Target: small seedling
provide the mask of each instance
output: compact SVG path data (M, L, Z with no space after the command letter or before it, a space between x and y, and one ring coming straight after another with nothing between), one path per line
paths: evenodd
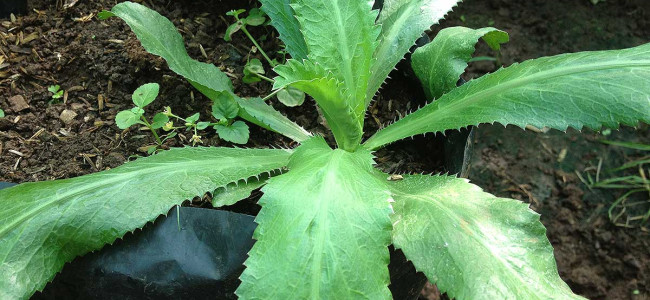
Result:
M64 96L64 92L66 92L58 85L52 85L48 87L48 91L52 93L51 98L52 99L48 102L51 104L60 102L60 99Z
M247 25L252 26L258 26L266 24L266 16L262 10L255 8L249 12L248 17L244 18L238 17L247 11L244 9L234 10L227 13L227 15L234 17L236 22L230 25L226 31L224 39L231 42L233 34L241 30L249 38L256 48L268 62L270 66L275 67L280 64L275 60L271 59L268 55L246 28ZM289 107L293 107L302 105L306 97L305 92L290 86L288 86L276 91L264 100L276 95L280 102ZM242 79L243 82L248 84L257 82L264 80L274 84L274 80L265 76L265 71L261 62L259 59L250 59L244 68L244 76ZM279 54L286 54L286 51L283 51Z
M144 126L151 131L155 138L157 145L152 147L147 147L147 152L151 154L159 150L165 141L177 135L176 130L183 129L194 132L190 140L194 145L203 143L202 138L198 131L204 130L210 126L214 126L221 139L238 144L247 144L249 133L247 124L240 121L234 121L238 113L238 107L236 103L233 99L223 99L223 97L229 98L229 95L223 95L221 101L215 101L213 107L213 116L219 121L215 122L199 122L200 114L196 113L189 117L185 118L173 114L170 107L166 107L164 111L156 114L150 122L144 115L146 106L152 103L157 97L159 93L159 85L155 83L151 83L140 86L133 94L132 99L135 107L118 113L115 118L116 124L120 129L126 129L137 124ZM157 131L161 129L167 133L161 138ZM177 126L174 124L182 124Z

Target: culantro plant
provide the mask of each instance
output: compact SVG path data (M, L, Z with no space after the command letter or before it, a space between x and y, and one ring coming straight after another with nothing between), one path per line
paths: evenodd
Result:
M243 119L286 136L301 144L294 149L182 148L161 152L115 169L77 178L24 184L0 191L0 299L24 299L43 288L69 260L112 242L189 199L242 180L256 178L262 173L276 175L266 179L252 248L236 295L243 299L390 299L388 265L390 243L402 250L410 261L443 291L455 299L578 299L558 275L552 248L537 214L521 201L494 197L466 180L444 175L406 175L394 178L373 167L373 151L398 140L425 133L437 133L485 123L528 125L565 130L569 127L596 129L650 122L650 44L624 50L576 53L536 59L516 64L455 88L455 84L481 37L494 49L507 40L506 33L492 29L447 28L432 43L413 54L413 65L432 102L362 141L364 118L369 105L390 72L422 33L457 4L456 0L385 0L382 11L372 10L373 1L343 0L262 0L262 10L270 17L292 59L275 67L274 89L296 88L310 95L321 109L337 142L334 150L320 137L311 135L258 98L238 98L227 76L214 66L190 59L179 33L167 19L141 5L124 1L101 17L117 16L128 24L148 51L165 59L171 69L191 82L194 87L223 108Z

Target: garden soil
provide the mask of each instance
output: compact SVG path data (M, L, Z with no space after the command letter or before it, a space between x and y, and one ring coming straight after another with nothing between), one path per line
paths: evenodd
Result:
M0 181L22 182L69 178L116 167L139 156L146 156L146 148L154 143L151 135L136 128L122 132L114 125L114 116L121 110L131 108L130 94L142 83L156 82L161 85L160 98L146 110L149 117L169 105L176 114L187 116L199 112L205 120L210 116L210 103L181 78L170 71L162 59L147 54L125 24L117 19L98 21L95 14L121 1L109 0L31 0L27 15L0 19L0 106L8 116L0 120ZM470 179L491 193L528 202L539 213L554 247L560 274L575 292L593 299L650 299L650 232L641 228L622 228L611 223L606 212L622 191L589 189L579 177L594 176L600 163L600 176L608 176L605 170L619 165L642 154L598 143L603 136L590 131L549 132L545 133L497 125L487 125L477 128ZM441 28L451 26L483 27L492 26L508 31L512 41L498 53L491 52L485 45L479 44L478 55L494 57L496 61L473 62L464 77L470 79L497 69L497 64L509 65L527 59L567 52L623 48L650 42L650 2L646 0L609 0L593 5L590 0L549 1L467 0L430 33L432 37ZM183 35L190 55L196 59L216 64L232 78L237 93L242 96L269 95L272 86L264 82L249 85L241 84L242 67L249 58L262 58L242 34L236 34L232 43L223 41L223 33L231 20L224 14L231 9L255 6L253 1L168 1L152 0L143 2L171 19ZM423 95L407 64L403 62L374 102L366 121L366 132L373 132L381 126L426 103ZM429 135L391 145L377 152L378 165L389 173L442 171L438 139ZM272 100L273 105L310 131L323 134L333 141L311 101L299 108L287 108ZM291 140L253 127L248 147L293 147ZM605 138L650 143L648 127L616 129ZM270 28L254 28L252 32L271 55L281 58L275 32ZM178 137L168 140L164 147L189 146L190 133L181 132ZM232 146L209 132L203 132L203 146ZM421 299L445 299L432 284L422 292ZM63 99L53 99L47 88L58 84L65 92ZM193 199L193 205L206 206L208 199Z

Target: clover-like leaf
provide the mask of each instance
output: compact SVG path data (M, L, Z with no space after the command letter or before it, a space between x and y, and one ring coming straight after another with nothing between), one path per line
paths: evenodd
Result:
M238 144L247 144L249 137L249 127L244 122L240 121L236 121L230 125L215 125L214 128L217 132L220 138L226 141Z
M226 93L222 93L218 98L213 101L212 110L212 114L216 119L221 120L232 119L238 116L239 110L239 106L232 94Z
M153 129L159 129L165 126L165 124L169 122L169 117L166 115L162 113L157 113L153 118L151 125Z
M132 95L132 100L135 105L140 108L144 108L151 103L156 99L159 93L159 85L156 83L148 83L138 87Z
M277 95L278 100L285 105L289 107L293 107L302 105L304 103L306 96L304 92L298 89L297 89L290 86L286 88L279 91Z
M141 124L140 117L142 115L138 115L129 110L125 110L118 113L115 118L116 125L121 129L126 129L136 124Z

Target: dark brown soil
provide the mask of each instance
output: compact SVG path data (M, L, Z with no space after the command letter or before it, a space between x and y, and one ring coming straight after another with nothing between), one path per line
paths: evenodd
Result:
M146 53L125 24L117 18L99 22L93 15L121 1L81 0L71 8L65 9L55 6L56 1L32 0L29 14L16 20L3 19L0 28L0 75L0 106L8 115L0 121L0 181L23 182L74 177L118 166L135 156L144 156L143 147L154 143L151 135L140 130L121 131L114 125L113 118L117 112L131 107L130 95L139 85L150 82L161 83L161 96L146 112L151 117L165 106L171 106L174 112L186 116L199 112L207 119L210 102L166 67L164 61ZM602 158L608 166L614 166L634 154L595 143L596 133L565 135L555 132L543 135L500 126L479 127L471 179L490 192L531 202L534 209L540 213L556 252L560 273L575 292L593 299L648 299L650 295L650 257L648 233L638 229L624 229L611 225L605 212L618 194L610 191L590 191L574 174ZM650 3L646 0L610 0L594 6L587 0L555 1L467 0L439 26L434 27L434 32L445 26L496 27L510 32L512 42L505 46L499 57L504 65L541 56L586 50L623 48L645 43L650 39ZM233 75L236 92L243 96L267 95L271 87L265 82L249 85L241 84L242 67L249 57L262 58L251 50L251 44L242 34L236 35L233 44L223 42L228 10L253 5L254 1L172 1L155 0L144 2L172 20L184 36L190 56L216 65ZM425 103L422 93L405 70L395 72L375 103L367 120L367 132L372 133L381 125ZM394 144L378 153L379 166L390 172L440 172L439 157L443 153L428 136ZM273 102L275 106L310 131L328 134L312 104L290 109ZM247 147L290 146L290 140L251 126L251 139ZM274 32L269 28L254 28L255 37L266 36L261 45L274 57L278 48ZM627 129L611 138L650 142L646 126L642 133ZM50 104L51 94L46 89L56 83L68 92L66 103ZM495 70L494 62L474 63L466 75L467 79ZM229 146L212 133L204 132L204 145ZM166 147L189 145L189 135L167 141ZM65 109L77 115L66 124L59 118ZM435 300L438 294L430 287L424 297ZM496 55L480 45L479 55ZM566 159L558 163L558 155L566 149Z

